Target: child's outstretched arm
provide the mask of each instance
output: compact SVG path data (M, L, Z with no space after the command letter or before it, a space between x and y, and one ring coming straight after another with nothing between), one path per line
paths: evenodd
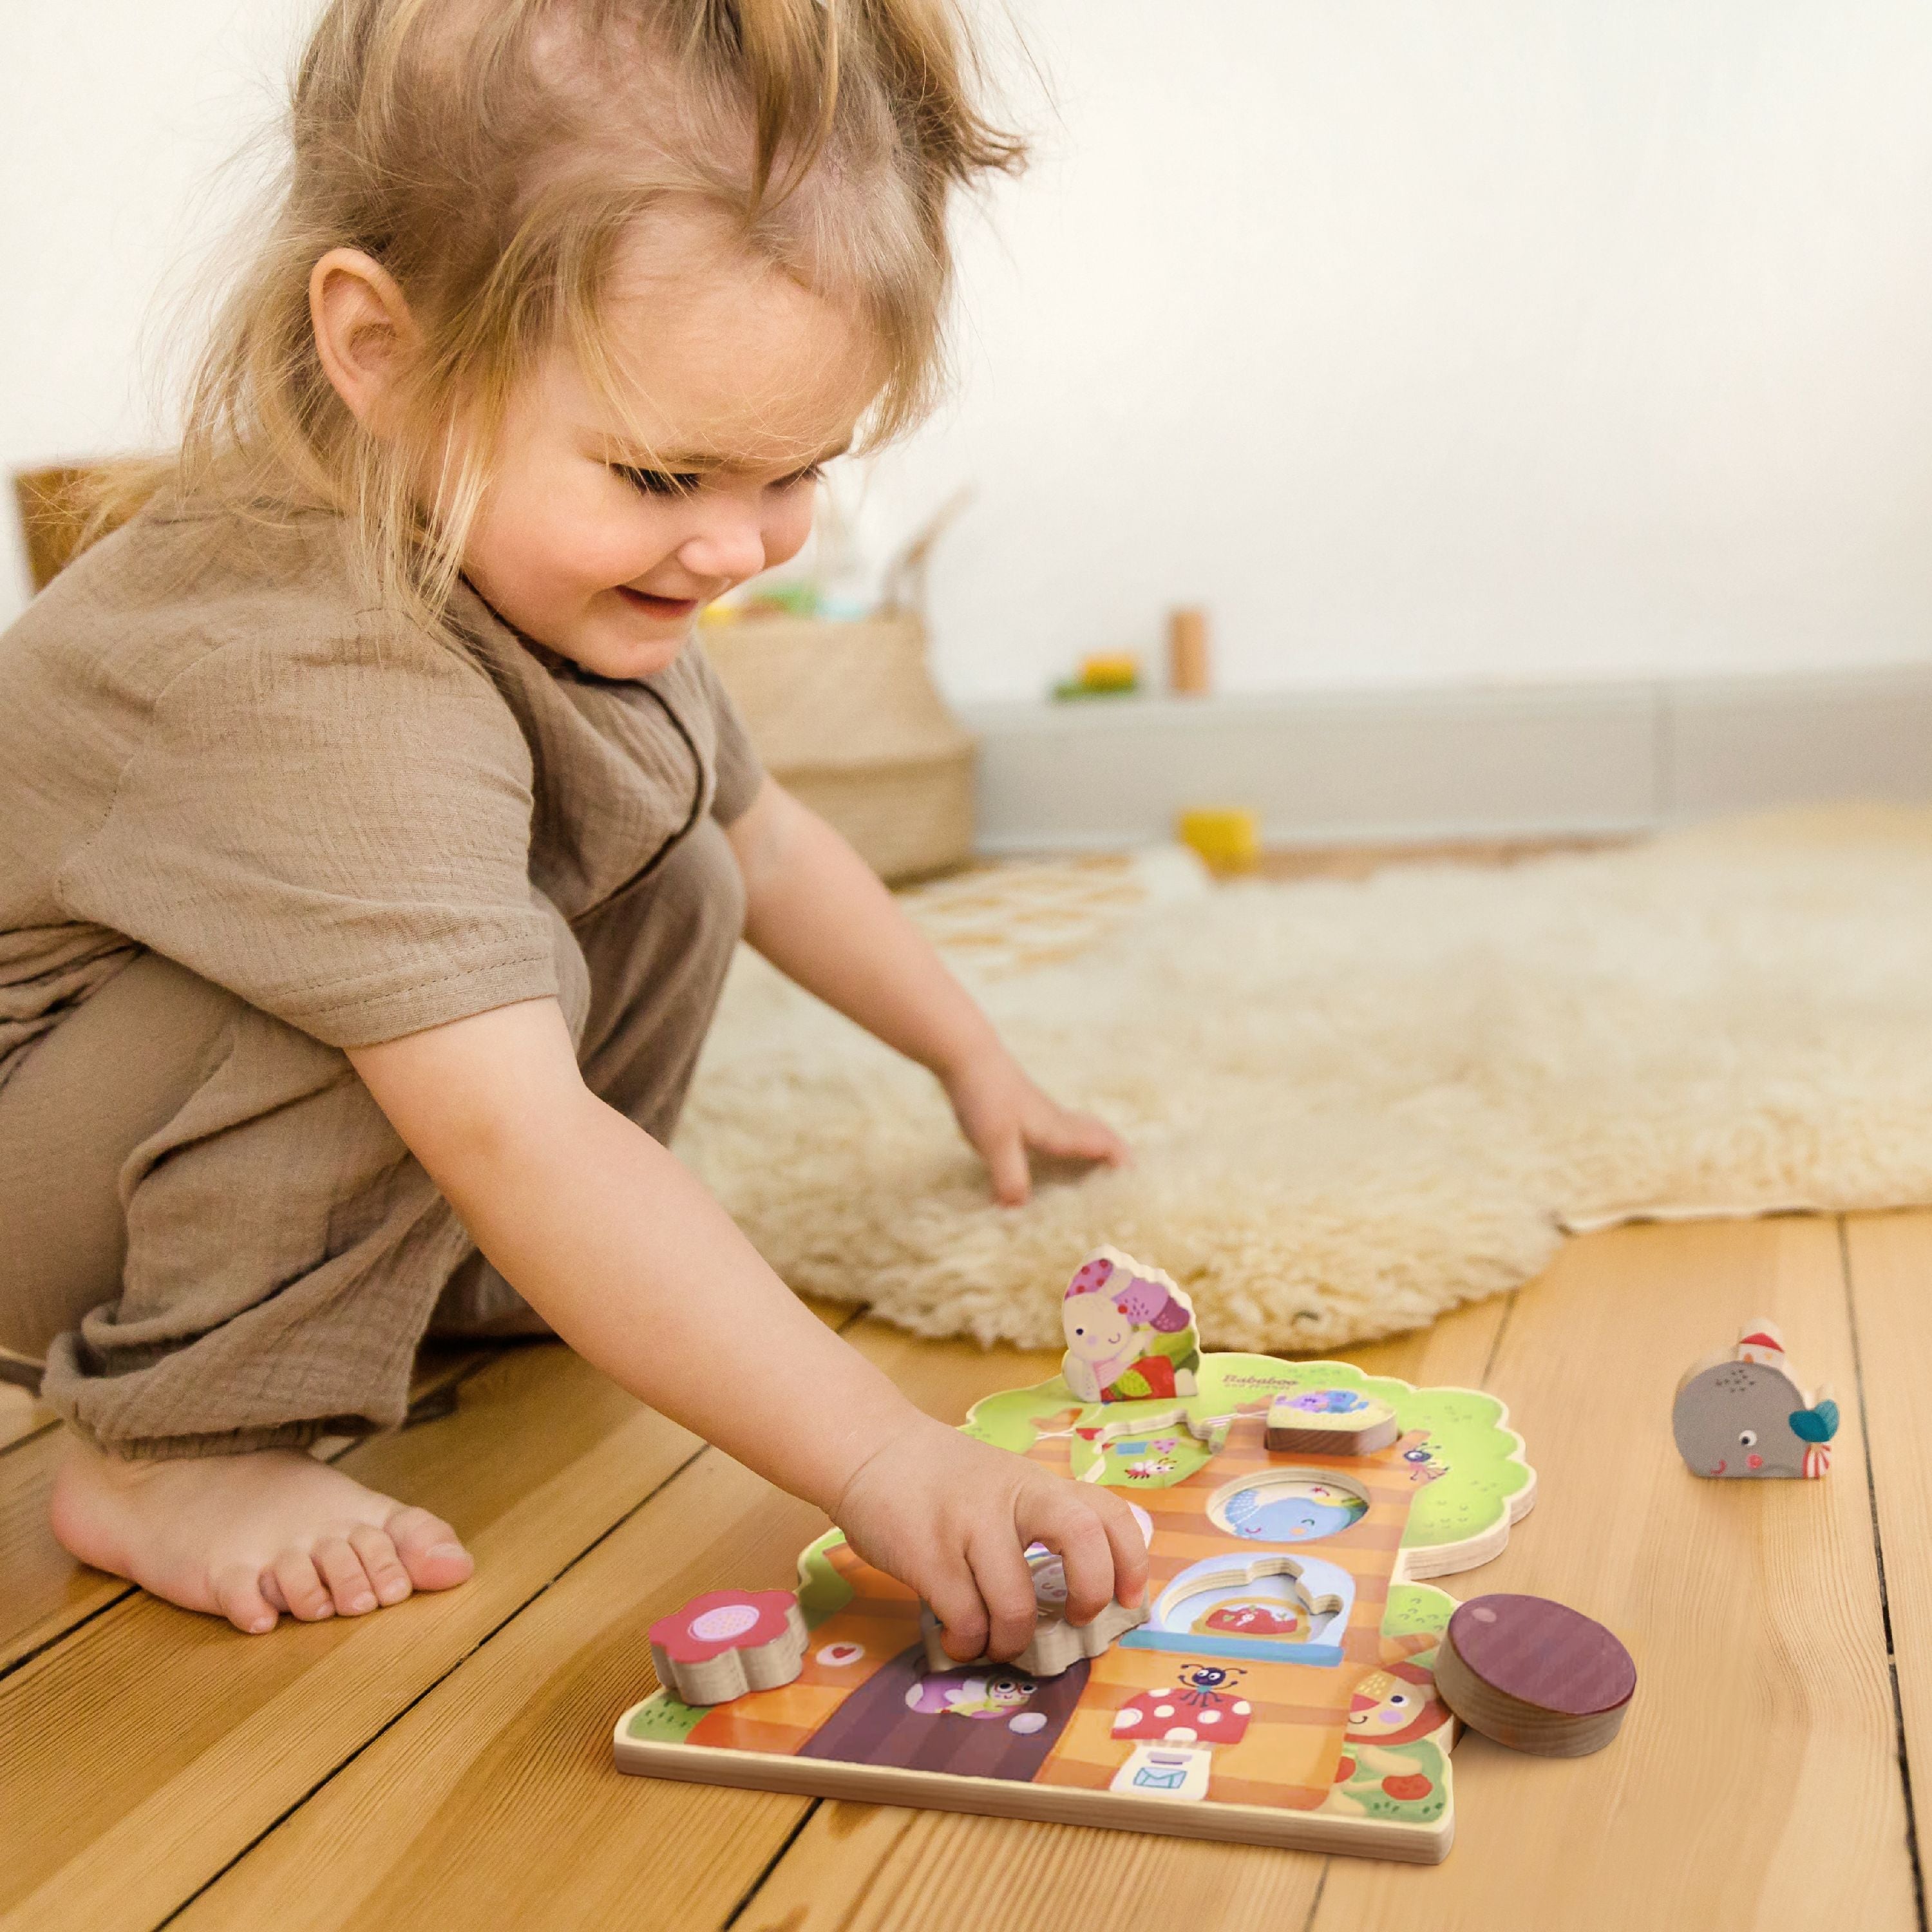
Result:
M751 808L728 829L747 888L746 939L790 977L890 1046L925 1066L942 1082L965 1136L987 1163L997 1198L1006 1205L1024 1202L1030 1189L1028 1153L1120 1165L1128 1158L1125 1143L1099 1120L1059 1106L1026 1077L984 1015L875 876L839 833L769 779Z
M569 1344L628 1390L835 1519L861 1555L927 1598L944 1624L952 1654L1012 1656L1033 1634L1035 1601L1022 1552L1036 1539L1064 1554L1072 1619L1086 1622L1114 1598L1137 1603L1146 1582L1145 1546L1124 1502L1104 1489L1055 1478L1021 1457L977 1443L922 1414L884 1376L818 1320L778 1279L699 1183L666 1149L584 1087L560 1010L548 999L504 1007L350 1054L373 1095L495 1265Z

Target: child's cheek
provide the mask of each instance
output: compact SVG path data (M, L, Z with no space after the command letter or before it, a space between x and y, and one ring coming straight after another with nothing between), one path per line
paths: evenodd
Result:
M578 514L558 514L554 506L547 516L547 548L557 574L578 588L600 590L638 581L658 566L676 544L661 526L663 519L650 505L626 505L622 513L614 514L606 505L586 504L578 506Z

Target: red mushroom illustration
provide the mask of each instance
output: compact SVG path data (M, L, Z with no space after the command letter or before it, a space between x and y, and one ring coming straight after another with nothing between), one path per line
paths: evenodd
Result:
M1129 1700L1116 1711L1112 1726L1113 1737L1136 1742L1211 1747L1238 1743L1247 1730L1252 1708L1249 1700L1228 1694L1241 1674L1239 1670L1219 1666L1189 1664L1180 1666L1177 1686L1142 1692Z

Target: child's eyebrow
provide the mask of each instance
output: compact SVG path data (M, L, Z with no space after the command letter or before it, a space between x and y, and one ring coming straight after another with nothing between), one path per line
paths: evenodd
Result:
M608 460L627 466L668 474L700 473L765 466L747 464L712 452L655 450L607 439ZM794 466L800 472L826 464L848 452L852 440L848 436L818 455L803 460Z

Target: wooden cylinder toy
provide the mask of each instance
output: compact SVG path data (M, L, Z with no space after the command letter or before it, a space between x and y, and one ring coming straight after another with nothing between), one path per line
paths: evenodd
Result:
M1602 1748L1615 1738L1636 1685L1636 1667L1624 1645L1605 1627L1564 1605L1529 1595L1493 1594L1463 1603L1452 1615L1433 1668L1436 1685L1444 1702L1462 1721L1500 1744L1531 1754L1565 1757L1586 1755Z
M1177 695L1205 695L1210 692L1210 682L1207 613L1198 606L1174 609L1170 614L1168 628L1169 689Z

